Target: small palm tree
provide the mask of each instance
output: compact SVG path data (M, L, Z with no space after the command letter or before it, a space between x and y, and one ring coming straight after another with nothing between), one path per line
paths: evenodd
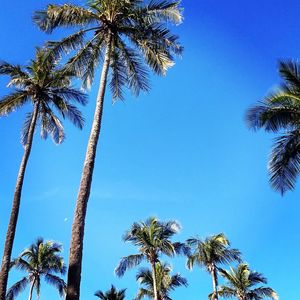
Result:
M178 287L183 286L187 286L188 284L186 279L179 274L171 275L172 268L168 264L156 263L156 272L158 300L171 300L169 295L171 291L172 291ZM154 291L153 276L152 271L146 268L142 268L144 269L140 269L136 277L136 278L141 284L145 286L144 288L140 288L137 295L136 300L140 300L146 297L146 298L153 299L154 297Z
M66 268L63 259L60 255L62 248L58 243L51 241L45 241L41 238L38 238L36 242L27 249L22 252L19 257L11 262L11 268L15 268L27 272L27 276L24 277L9 289L6 296L6 300L13 300L30 284L29 299L30 300L32 299L33 290L35 289L38 297L40 296L41 279L43 278L46 282L54 286L62 297L65 295L66 284L63 279L55 274L65 275Z
M3 97L0 101L0 116L6 115L23 106L29 103L33 105L33 110L27 115L22 132L22 143L24 147L24 154L20 166L16 184L9 224L7 231L0 275L0 300L5 299L10 261L16 229L21 199L22 190L27 163L30 155L35 131L38 124L41 126L41 137L45 139L48 135L52 136L55 143L59 143L63 142L65 136L63 126L55 111L57 111L63 118L67 118L75 125L81 129L83 125L84 121L80 112L72 102L86 104L86 96L81 92L71 87L71 79L75 74L71 72L65 72L58 66L57 61L48 57L47 53L43 50L37 48L36 53L36 58L28 66L24 67L4 62L0 62L0 74L6 75L10 77L10 81L8 85L15 89L7 96Z
M267 280L260 273L251 271L248 265L244 263L240 263L237 268L230 268L230 271L220 269L220 274L227 280L227 285L221 286L218 293L221 297L228 298L236 297L239 300L261 300L267 298L274 299L274 300L278 299L278 295L272 288L263 286L255 287L258 284L267 284Z
M239 250L230 248L230 242L223 233L219 233L221 234L214 235L203 240L196 238L191 238L187 240L187 244L194 248L193 252L188 258L187 265L189 269L192 269L195 264L201 267L205 267L207 271L211 274L213 283L213 299L218 299L218 270L220 264L227 264L236 261L241 261L241 254Z
M185 244L178 242L174 242L170 239L180 230L180 226L176 221L162 222L153 217L151 217L144 222L134 223L129 231L126 232L123 238L125 242L131 242L133 245L138 247L139 253L123 257L115 270L116 276L123 276L127 269L135 267L145 260L151 264L152 270L154 300L159 300L158 295L156 273L157 263L159 263L159 256L162 254L172 257L177 254L188 254L188 249Z
M104 293L101 291L97 291L95 294L99 299L104 300L124 300L125 298L125 293L126 289L123 289L119 291L112 285L110 290Z
M249 127L255 130L262 128L266 131L281 134L276 139L270 155L269 164L270 184L274 189L282 194L289 190L293 190L300 171L300 93L300 66L299 62L291 61L282 61L279 65L279 71L282 78L283 82L277 91L267 96L263 102L251 108L247 111L246 120Z
M76 205L73 224L69 259L67 300L78 300L80 296L80 288L83 248L83 242L86 214L93 176L97 146L101 128L103 107L109 72L111 73L109 85L114 99L123 99L124 86L129 88L136 96L141 91L149 91L148 75L150 70L159 75L165 75L168 69L174 65L174 55L182 54L182 48L178 41L178 37L172 34L169 29L171 24L178 24L182 22L182 12L179 1L160 0L156 1L124 0L91 0L86 2L86 6L78 6L70 4L58 5L51 4L43 11L36 12L34 19L36 24L43 30L50 33L57 27L74 27L77 31L61 41L48 43L53 55L58 57L63 53L73 50L77 51L76 55L70 59L67 68L75 70L82 79L84 87L89 87L94 79L94 75L99 63L103 59L101 76L94 117L86 154Z

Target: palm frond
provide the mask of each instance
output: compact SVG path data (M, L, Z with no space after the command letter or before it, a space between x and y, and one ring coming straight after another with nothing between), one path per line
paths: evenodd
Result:
M55 275L48 273L49 274L45 274L45 281L50 284L54 286L58 291L60 296L63 297L65 296L66 290L66 284L63 279Z
M50 33L59 26L64 26L68 27L73 26L80 26L89 24L93 24L97 20L97 16L91 11L85 8L79 6L66 4L62 5L54 5L50 4L52 5L48 5L47 9L42 11L38 11L34 13L33 19L34 23L41 29L46 32Z
M24 124L23 123L23 127L21 133L21 142L24 147L27 144L29 131L30 125L32 121L32 119L33 113L27 113Z
M26 288L29 283L30 282L28 277L23 277L20 281L16 282L12 287L11 286L7 292L6 299L7 300L13 300Z
M145 258L143 254L136 254L134 255L130 255L126 257L123 257L118 265L115 270L115 274L119 277L123 276L127 269L129 269L135 267L141 263Z
M300 131L294 130L277 138L274 146L271 153L269 163L270 182L273 188L283 194L287 191L294 189L297 177L300 171Z
M8 95L3 97L0 101L0 116L2 115L6 115L17 109L22 106L30 100L30 99L27 93L23 91L16 91Z

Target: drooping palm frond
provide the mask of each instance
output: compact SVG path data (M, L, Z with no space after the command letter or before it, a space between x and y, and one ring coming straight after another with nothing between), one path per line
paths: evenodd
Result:
M115 274L120 277L123 276L126 271L127 270L135 267L139 265L145 258L146 257L142 254L136 254L134 255L130 255L121 259L118 265L115 269Z
M277 138L273 148L271 152L269 163L269 167L270 181L272 186L275 190L280 191L282 195L289 190L293 190L295 186L296 180L299 174L300 170L300 130L294 130Z
M6 296L6 300L13 300L27 287L30 282L29 278L27 277L23 277L20 281L16 282L7 292Z

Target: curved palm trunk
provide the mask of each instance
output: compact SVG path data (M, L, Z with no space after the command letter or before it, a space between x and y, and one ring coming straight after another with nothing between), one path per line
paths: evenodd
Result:
M5 300L7 285L9 269L12 251L16 229L19 212L21 199L22 190L27 163L29 158L32 146L33 138L38 115L39 105L36 101L34 108L33 114L28 133L27 143L24 148L24 152L22 160L20 166L17 179L13 201L10 218L5 241L4 250L0 275L0 300Z
M217 270L215 266L214 266L211 272L213 284L214 298L214 300L218 300L219 299L218 296L218 279Z
M29 295L28 300L31 300L32 298L33 290L35 282L35 279L34 279L30 287Z
M156 267L155 262L151 262L152 268L152 276L153 286L154 300L158 300L157 282L156 279Z
M80 286L82 262L83 244L85 221L87 205L89 198L96 155L97 145L100 133L106 84L110 61L111 43L111 36L109 36L101 75L100 84L92 127L86 153L78 195L77 199L72 228L71 246L70 246L68 274L67 291L66 300L78 300L80 296Z

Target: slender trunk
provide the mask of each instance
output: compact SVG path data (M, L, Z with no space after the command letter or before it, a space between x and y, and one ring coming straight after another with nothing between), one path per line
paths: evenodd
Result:
M27 142L24 148L24 152L22 160L20 166L17 179L16 184L13 201L10 218L5 241L4 250L0 275L0 300L5 300L7 285L9 269L12 251L16 229L18 218L20 206L22 189L27 164L31 151L34 133L37 120L39 107L39 103L37 101L34 107L33 114L28 133L28 137Z
M155 262L151 262L152 268L152 274L153 286L154 300L158 300L157 282L156 279L156 266Z
M32 298L33 290L35 282L35 277L33 281L31 284L29 294L28 300L31 300Z
M90 192L96 155L97 145L100 133L104 99L107 79L110 61L111 43L112 36L109 35L102 71L96 105L93 123L87 148L78 195L77 199L72 228L71 247L70 245L67 291L66 300L78 300L80 296L80 287L82 263L83 245L85 220Z
M211 273L212 277L213 287L214 296L214 300L218 300L218 279L217 270L215 266L213 266Z

